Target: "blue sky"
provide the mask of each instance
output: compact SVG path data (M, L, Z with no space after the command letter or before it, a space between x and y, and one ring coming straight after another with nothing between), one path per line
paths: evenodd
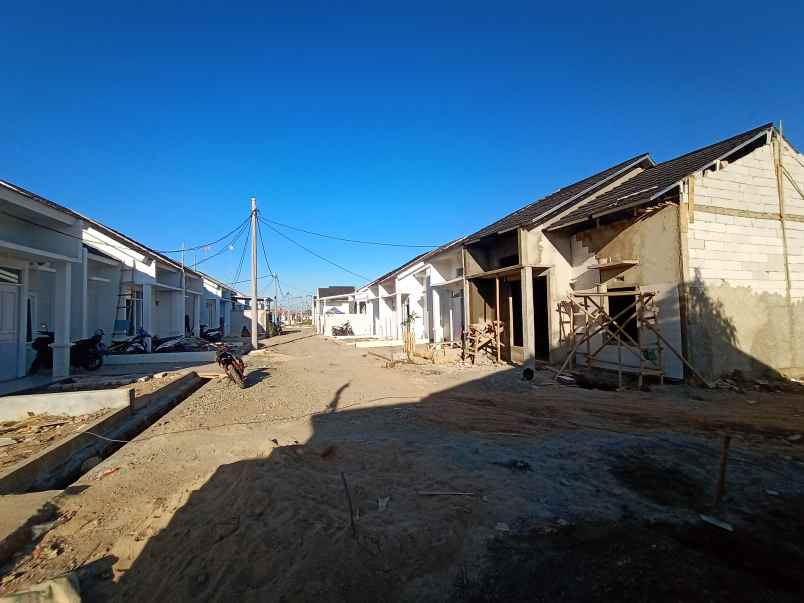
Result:
M802 3L675 3L665 8L646 3L569 3L547 8L538 3L405 3L405 11L381 12L384 3L308 3L290 13L286 3L141 3L127 8L110 3L3 3L2 93L0 97L0 176L110 225L159 250L212 241L246 217L251 194L266 217L310 229L355 238L436 245L472 231L541 196L645 150L659 161L770 121L784 120L785 133L800 147L804 144L804 46L801 42ZM291 294L330 284L359 284L357 279L309 255L266 229L265 240L273 268ZM414 256L418 250L350 245L286 231L292 238L354 271L373 277ZM220 254L202 267L225 281L235 276L240 249Z

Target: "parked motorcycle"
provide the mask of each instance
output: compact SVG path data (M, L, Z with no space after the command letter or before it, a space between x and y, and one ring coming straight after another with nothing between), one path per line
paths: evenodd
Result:
M165 338L151 337L151 350L154 352L177 352L184 351L183 341L184 337L179 335Z
M124 340L113 343L108 348L109 353L116 354L137 354L148 353L149 349L149 341L150 335L141 327L139 327L136 334Z
M200 325L200 336L201 338L211 342L217 342L221 341L222 337L222 330L219 328L211 329L207 329L205 325Z
M332 326L332 336L353 336L354 334L353 329L348 321L340 326Z
M103 330L98 329L91 338L79 340L71 343L70 356L70 364L74 367L78 367L91 371L99 369L103 363L103 356L106 350L102 343ZM55 340L55 335L53 331L48 331L45 326L45 330L39 331L40 336L33 341L32 348L36 351L36 355L31 365L29 372L33 374L44 368L53 368L53 351L51 347Z
M242 389L245 388L245 367L241 358L228 346L222 344L218 348L216 355L216 362L225 372L230 380Z

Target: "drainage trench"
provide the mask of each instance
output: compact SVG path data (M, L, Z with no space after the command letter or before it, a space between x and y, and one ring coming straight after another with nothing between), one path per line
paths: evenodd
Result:
M131 440L148 428L211 380L192 373L177 380L154 393L135 400L131 408L125 408L111 414L86 430L103 437L80 432L41 457L34 459L13 473L0 480L0 494L8 494L65 489L94 468L97 463L85 464L88 459L99 458L99 462L110 457L129 443L109 440Z

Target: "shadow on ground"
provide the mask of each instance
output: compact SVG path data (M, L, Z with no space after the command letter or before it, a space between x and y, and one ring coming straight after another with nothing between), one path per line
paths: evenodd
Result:
M87 600L233 601L501 601L676 600L800 601L802 593L804 526L804 470L794 462L736 449L722 516L735 525L734 533L701 522L698 512L707 511L718 454L717 441L695 433L669 433L666 416L647 414L639 430L617 420L616 412L603 421L600 408L615 405L611 393L581 390L572 405L512 377L500 373L429 396L415 403L399 403L392 394L368 408L343 400L350 383L338 387L325 411L310 417L314 434L302 445L277 446L268 456L223 465L175 513L166 528L152 537L128 570L113 581L107 571L81 570ZM585 404L594 404L597 415L582 411ZM509 384L504 396L498 395L501 382ZM276 437L266 425L266 439Z

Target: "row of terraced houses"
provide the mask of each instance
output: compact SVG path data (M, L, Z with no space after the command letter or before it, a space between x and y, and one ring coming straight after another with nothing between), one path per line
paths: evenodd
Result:
M53 377L67 376L70 371L69 353L71 341L91 336L98 328L104 331L104 344L130 336L142 328L152 335L164 338L192 333L198 336L201 325L223 329L224 334L239 334L244 321L245 299L237 290L205 273L190 268L101 223L8 182L0 180L0 382L25 376L34 356L32 343L42 329L55 332Z
M655 300L656 330L662 336L660 369L664 376L681 379L693 369L711 378L736 370L754 374L770 372L800 373L804 367L804 158L771 123L657 164L648 152L629 158L529 204L475 232L416 257L354 291L318 296L312 308L318 329L327 335L331 326L349 319L357 336L398 341L402 324L410 315L418 342L459 341L467 326L495 319L503 322L502 358L513 363L526 364L539 360L561 364L570 353L580 366L594 350L594 366L640 370L645 339L655 338L633 314L640 310L630 299L648 290ZM594 322L594 312L579 308L582 299L596 305L631 335L617 338L590 331L587 346L573 345L575 323ZM342 310L328 314L340 302ZM578 292L599 294L582 298Z

